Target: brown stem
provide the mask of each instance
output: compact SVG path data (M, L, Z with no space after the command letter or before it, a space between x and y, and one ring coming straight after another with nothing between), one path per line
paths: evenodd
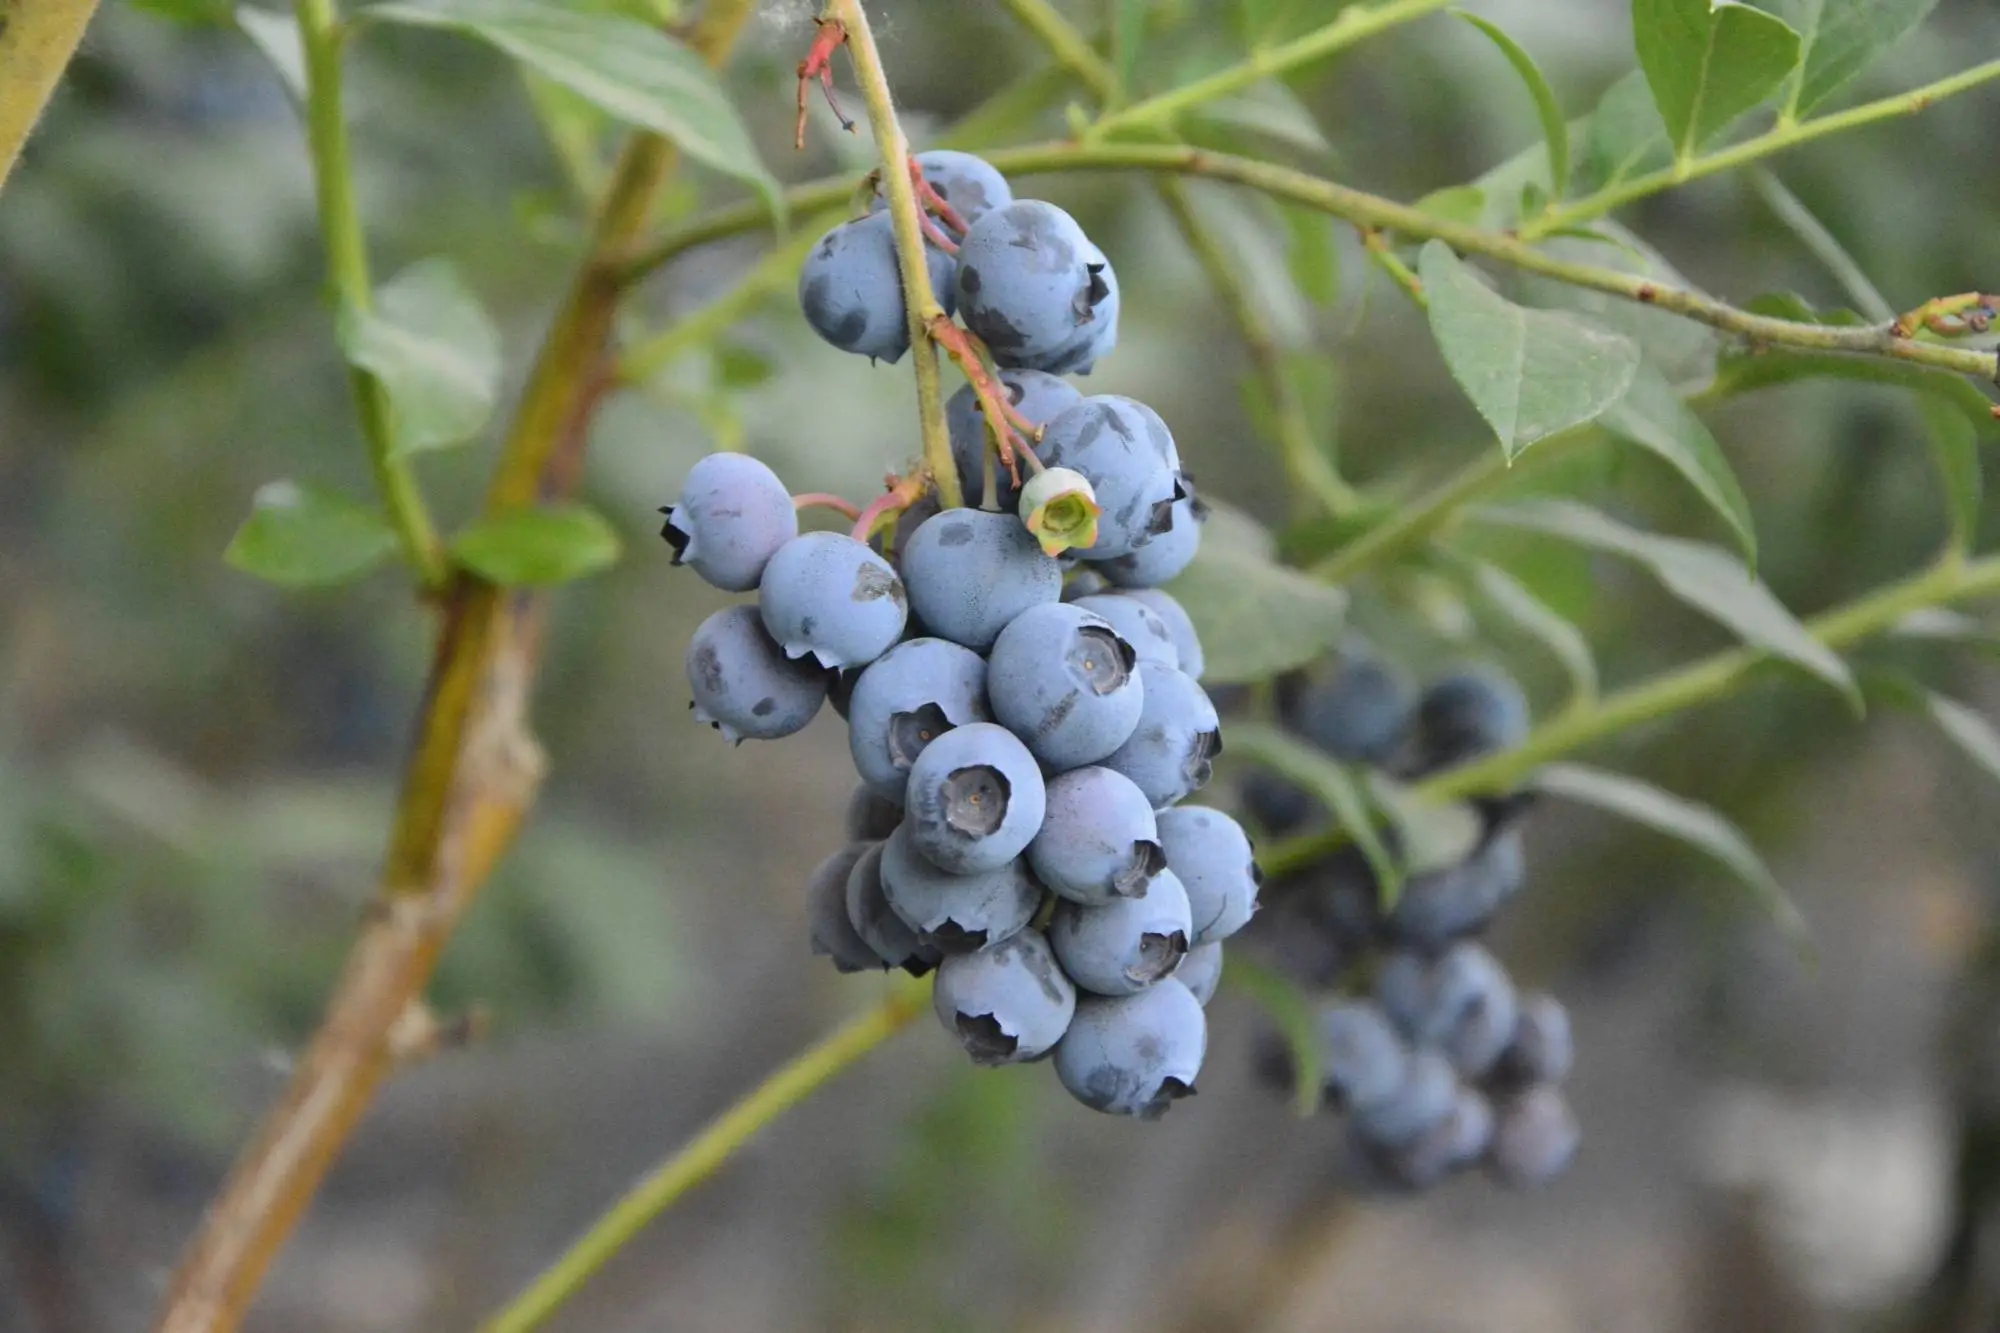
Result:
M265 1274L393 1064L392 1030L422 993L457 922L507 849L534 799L543 762L528 727L530 695L540 656L545 597L504 590L460 573L444 597L444 616L377 902L369 911L321 1023L281 1099L241 1155L183 1259L156 1326L160 1333L229 1333L241 1323ZM642 234L659 187L677 164L674 146L651 135L631 139L618 162L588 253L538 355L487 497L488 513L567 494L576 485L592 413L612 381L608 347L619 286L614 262ZM713 65L720 65L754 7L750 0L714 0L695 29L692 44Z

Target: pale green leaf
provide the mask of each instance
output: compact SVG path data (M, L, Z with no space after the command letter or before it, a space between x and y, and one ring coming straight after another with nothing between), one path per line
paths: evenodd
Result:
M1625 396L1604 415L1602 425L1611 432L1648 449L1678 471L1726 523L1743 554L1754 569L1757 558L1757 541L1748 499L1715 438L1664 378L1649 366L1641 366Z
M1403 866L1382 838L1366 787L1349 769L1317 749L1263 723L1232 722L1226 743L1230 754L1268 768L1306 790L1332 812L1339 828L1347 833L1368 862L1377 879L1384 911L1392 909L1403 885Z
M762 161L745 125L709 67L684 45L650 25L614 15L585 11L551 0L393 0L358 11L364 17L453 30L477 37L572 89L620 119L671 139L691 158L759 189L774 214L782 214L782 191Z
M1487 205L1486 191L1475 185L1458 185L1441 188L1418 199L1413 206L1420 211L1442 220L1468 226L1479 225Z
M302 487L290 481L277 481L258 489L251 512L228 546L223 557L234 568L285 587L312 587L341 583L360 576L387 558L397 545L394 533L378 511L336 494Z
M549 507L518 508L474 521L454 538L450 549L459 562L488 581L504 586L544 586L565 582L602 570L615 562L621 550L618 536L604 518L585 506L575 503Z
M2000 781L2000 732L1989 719L1960 702L1940 694L1931 693L1926 696L1927 711L1934 722L1962 751L1990 777Z
M1474 585L1487 603L1513 624L1542 643L1560 663L1569 679L1574 697L1586 700L1595 697L1598 689L1598 675L1593 652L1585 636L1573 623L1555 611L1503 568L1483 561L1474 569Z
M1750 888L1758 901L1801 952L1810 952L1810 933L1803 917L1742 832L1712 808L1669 793L1639 779L1574 763L1551 763L1538 771L1532 783L1540 791L1608 811L1691 845L1721 862Z
M1843 659L1809 633L1793 614L1735 558L1720 548L1633 529L1587 506L1564 500L1546 499L1481 509L1475 512L1481 520L1528 529L1634 559L1649 569L1672 595L1733 631L1748 644L1801 667L1832 686L1858 707L1860 694Z
M1801 36L1802 61L1789 102L1794 115L1806 115L1924 21L1936 4L1936 0L1761 0L1761 6L1788 22Z
M1719 340L1712 329L1656 307L1581 288L1538 275L1522 274L1518 280L1522 299L1529 304L1577 313L1595 325L1630 338L1640 349L1642 360L1673 383L1704 381L1711 376ZM1699 290L1649 243L1615 222L1600 219L1587 233L1551 236L1540 247L1553 258L1631 274L1664 286L1685 290Z
M1334 219L1322 211L1291 203L1281 203L1276 207L1288 235L1288 265L1294 283L1307 300L1323 307L1331 307L1338 300L1340 289L1340 267Z
M1668 164L1672 158L1672 145L1643 73L1636 70L1614 83L1605 93L1583 128L1578 183L1585 190L1607 189Z
M1208 531L1193 563L1166 588L1185 607L1205 646L1207 684L1256 681L1307 663L1328 650L1339 638L1345 621L1346 595L1265 556L1214 540Z
M1429 299L1429 317L1433 334L1455 379L1495 431L1509 459L1543 438L1594 419L1624 394L1638 366L1639 352L1633 341L1569 315L1517 306L1484 285L1442 242L1432 241L1421 252L1420 271Z
M1134 86L1133 79L1144 40L1148 0L1115 0L1112 40L1114 68L1119 87L1130 91Z
M1276 80L1265 80L1250 86L1239 93L1207 103L1190 114L1194 119L1250 132L1312 155L1324 155L1332 150L1310 109L1288 86Z
M1800 35L1774 15L1728 0L1632 0L1632 18L1638 58L1677 156L1686 159L1745 113L1774 94L1800 60Z
M410 453L460 443L477 433L489 418L497 397L501 362L499 336L476 298L465 288L448 260L425 260L411 266L378 290L372 311L345 311L340 323L341 345L349 361L380 380L395 410L395 450Z
M1959 552L1970 552L1977 542L1983 501L1983 479L1976 432L1965 414L1939 396L1922 394L1917 403L1929 440L1933 459L1944 491L1949 520L1951 546Z
M1570 181L1570 130L1553 90L1532 56L1498 25L1482 17L1463 11L1452 11L1459 17L1472 24L1495 44L1524 82L1534 103L1546 144L1551 197L1559 200L1566 196Z
M294 98L302 102L306 94L306 72L305 55L297 21L289 14L240 4L234 11L235 22L240 30L269 60Z

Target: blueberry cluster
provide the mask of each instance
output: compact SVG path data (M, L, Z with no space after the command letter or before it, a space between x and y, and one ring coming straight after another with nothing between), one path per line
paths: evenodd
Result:
M1272 887L1272 910L1260 916L1256 938L1297 978L1332 995L1318 1012L1315 1034L1325 1105L1345 1115L1347 1162L1358 1184L1417 1191L1480 1163L1500 1182L1522 1188L1550 1182L1568 1166L1579 1144L1579 1127L1560 1089L1574 1059L1569 1016L1553 996L1519 993L1501 963L1475 939L1526 882L1517 800L1495 800L1479 806L1480 834L1464 860L1410 875L1394 905L1385 910L1377 876L1353 847ZM1520 742L1530 726L1526 700L1513 680L1490 668L1468 668L1443 677L1422 690L1360 639L1352 637L1330 663L1278 682L1280 717L1293 733L1339 761L1377 766L1396 779L1416 780ZM1294 832L1323 816L1305 791L1261 771L1246 780L1242 798L1253 819L1273 832Z
M1031 477L1020 491L988 455L997 448L996 398L962 390L948 410L957 473L974 507L937 510L934 493L904 507L886 536L865 511L853 535L800 530L794 501L771 469L745 455L714 454L695 464L664 528L676 558L720 589L757 592L757 604L718 611L697 629L686 657L695 715L734 740L779 738L802 729L829 698L844 718L859 785L847 813L847 845L817 866L806 890L810 946L844 972L897 968L935 975L934 1009L974 1061L991 1066L1050 1058L1062 1085L1092 1109L1153 1119L1192 1090L1207 1047L1204 1007L1221 978L1221 942L1251 920L1260 879L1244 829L1226 813L1179 804L1207 782L1220 743L1218 713L1200 684L1203 650L1186 611L1160 587L1194 557L1202 520L1169 430L1152 409L1127 397L1083 395L1055 372L1084 370L1116 340L1116 285L1102 256L1060 209L1012 198L998 172L966 154L925 154L917 164L966 224L951 264L957 311L991 349L1011 412L1029 427ZM892 242L875 213L836 228L809 263L800 293L809 322L837 346L891 360L905 348ZM1061 468L1086 500L1052 543L1028 494Z

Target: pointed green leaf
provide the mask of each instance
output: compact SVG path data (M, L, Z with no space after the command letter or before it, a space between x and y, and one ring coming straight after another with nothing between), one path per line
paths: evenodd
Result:
M1739 561L1718 547L1636 530L1586 506L1571 501L1547 499L1476 510L1478 519L1525 528L1631 558L1645 565L1672 595L1733 631L1748 644L1796 664L1836 688L1858 708L1860 695L1846 663L1805 628L1767 587L1753 577Z
M377 292L373 311L346 311L340 322L340 340L348 361L380 380L396 411L395 451L404 454L461 443L482 429L496 401L501 366L499 336L476 298L463 286L454 267L445 260L424 260L403 271Z
M331 492L305 488L290 481L276 481L261 487L254 497L252 511L225 551L224 560L236 569L282 586L298 588L330 585L354 579L386 559L397 545L393 531L377 511Z
M1312 155L1324 155L1332 151L1311 110L1290 87L1272 78L1256 83L1234 95L1207 103L1190 113L1194 120L1244 130Z
M617 534L599 514L580 503L548 507L512 509L495 516L478 519L455 536L450 548L458 561L487 580L503 586L545 586L569 581L598 571L614 563L621 550Z
M1429 299L1429 323L1452 374L1494 430L1510 460L1540 439L1594 419L1626 392L1639 363L1638 349L1630 340L1563 313L1530 309L1510 302L1483 284L1442 242L1431 241L1421 251L1420 271Z
M1290 273L1301 294L1310 301L1323 307L1330 307L1338 301L1341 275L1334 220L1322 211L1296 204L1282 203L1276 207L1289 239L1287 253Z
M1559 200L1567 195L1570 177L1570 145L1568 124L1553 91L1533 58L1507 33L1491 21L1465 11L1455 10L1454 14L1477 28L1496 45L1524 82L1534 102L1547 147L1552 197Z
M1610 86L1584 126L1577 184L1584 190L1607 190L1629 179L1667 165L1672 160L1672 145L1643 73L1637 69Z
M2000 780L2000 732L1989 719L1960 702L1940 694L1930 693L1926 699L1927 710L1934 723L1976 764L1995 780Z
M1232 722L1227 742L1230 755L1262 765L1305 789L1332 812L1339 827L1354 841L1378 879L1384 910L1390 910L1401 891L1404 869L1382 838L1365 787L1346 767L1310 746L1267 724Z
M1585 700L1594 699L1598 690L1598 675L1593 653L1583 633L1501 567L1482 561L1474 569L1475 586L1486 602L1520 629L1545 645L1567 673L1574 698Z
M1949 516L1951 548L1961 552L1971 552L1978 538L1983 499L1983 480L1976 433L1967 416L1939 396L1920 394L1917 405L1929 438L1933 459L1943 487Z
M1648 449L1678 471L1726 523L1748 562L1755 568L1758 544L1748 500L1717 441L1661 374L1647 366L1641 366L1625 396L1604 415L1602 425L1615 434Z
M1129 92L1134 88L1133 77L1144 40L1148 0L1116 0L1113 22L1112 45L1115 72L1119 87Z
M1266 557L1205 539L1194 561L1167 589L1184 606L1200 634L1206 653L1204 681L1211 684L1260 680L1311 661L1337 642L1345 621L1346 595Z
M1761 905L1801 951L1810 951L1810 933L1804 918L1740 830L1712 808L1671 794L1639 779L1574 763L1551 763L1537 772L1534 787L1546 793L1609 811L1691 845L1723 863L1749 887Z
M288 91L296 100L303 101L306 94L305 54L297 21L289 14L239 4L234 11L235 22L244 35L260 50L276 69Z
M1799 61L1800 35L1775 16L1730 0L1632 0L1632 18L1638 58L1678 158L1687 158L1745 113L1775 93Z
M1419 210L1433 217L1467 226L1475 226L1480 223L1487 205L1487 193L1477 185L1457 185L1441 188L1418 199L1413 206Z
M691 158L757 188L774 214L782 214L782 191L763 163L743 121L708 66L687 47L652 26L615 15L589 12L551 0L393 0L357 11L363 17L454 30L480 39L574 90L618 118L671 139Z
M1761 6L1788 22L1800 34L1803 59L1789 101L1793 114L1802 116L1810 112L1925 20L1937 0L1761 0Z
M1225 971L1224 985L1248 995L1274 1023L1286 1044L1292 1063L1295 1111L1302 1117L1315 1116L1322 1108L1323 1094L1314 999L1290 978L1251 954L1248 949L1230 952Z

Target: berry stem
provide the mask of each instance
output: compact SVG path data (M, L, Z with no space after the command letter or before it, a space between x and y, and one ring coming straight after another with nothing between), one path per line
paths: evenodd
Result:
M892 96L867 16L859 0L830 0L828 15L842 24L882 163L882 183L893 224L909 329L924 459L945 508L963 507L964 500L950 445L939 364L930 331L936 319L950 322L930 284L920 208L908 165L911 154L895 111Z
M1042 464L1029 447L1028 439L1040 442L1043 428L1022 416L988 365L985 350L979 339L940 312L928 327L933 341L944 349L966 377L988 427L989 436L1001 464L1007 467L1013 483L1018 486L1021 480L1018 460L1025 456L1033 473L1043 471Z
M867 542L884 516L900 513L920 499L932 481L926 469L920 469L904 477L890 476L885 492L856 514L852 534L857 541Z
M833 84L831 68L832 53L848 39L846 29L838 20L818 16L815 20L816 33L807 55L797 66L797 114L795 132L795 150L803 151L806 132L808 91L811 82L817 77L830 108L844 131L853 132L857 127L840 109Z
M526 1289L481 1326L481 1333L523 1333L539 1327L662 1212L718 1171L757 1134L911 1022L928 1004L929 981L897 978L889 995L873 1008L849 1020L779 1068L644 1177Z
M804 493L792 497L795 509L802 511L814 507L829 509L840 513L851 521L858 521L861 516L861 509L850 501L832 493Z

